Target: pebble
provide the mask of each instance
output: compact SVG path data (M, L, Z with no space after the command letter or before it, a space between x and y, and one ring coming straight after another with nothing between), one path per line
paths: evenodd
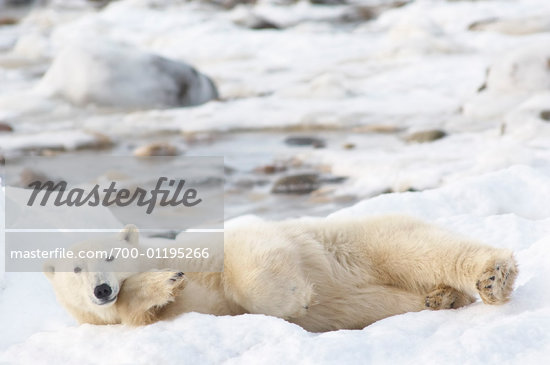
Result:
M408 142L413 142L420 143L431 142L443 138L447 135L445 131L434 129L436 130L429 130L416 132L409 135L404 138Z

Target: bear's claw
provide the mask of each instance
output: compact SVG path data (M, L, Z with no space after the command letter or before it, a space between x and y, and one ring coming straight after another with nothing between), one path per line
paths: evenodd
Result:
M186 275L182 272L177 272L179 273L175 273L169 280L173 282L179 281L179 280L183 279L183 276Z

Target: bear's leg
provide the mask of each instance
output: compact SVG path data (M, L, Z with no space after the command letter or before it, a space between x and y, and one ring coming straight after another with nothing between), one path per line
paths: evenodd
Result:
M150 272L139 273L130 277L124 281L117 299L116 306L121 319L122 324L126 324L136 326L149 324L159 320L159 314L167 304L172 303L177 295L184 287L186 282L184 274L180 272L179 273L166 271L154 271Z
M397 240L385 246L374 247L369 253L367 259L370 264L369 270L379 283L395 286L419 292L427 292L437 285L444 284L454 288L470 296L478 293L486 304L500 304L508 301L512 291L514 282L518 272L516 262L511 251L505 249L495 248L460 238L444 231L431 230L414 232L404 239Z
M318 303L314 303L310 309L310 315L299 318L292 318L291 321L302 326L308 330L318 332L341 329L359 329L385 318L410 312L418 312L426 309L426 294L417 293L387 285L368 285L361 288L356 288L342 296L342 292L330 293Z

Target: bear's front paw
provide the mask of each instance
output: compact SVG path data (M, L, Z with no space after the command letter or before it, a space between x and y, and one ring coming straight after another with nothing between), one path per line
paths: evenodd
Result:
M149 271L134 275L127 279L123 284L117 302L117 307L122 323L130 325L143 325L152 323L158 320L158 314L165 306L174 301L176 297L185 286L186 282L184 274L180 272L166 271Z
M469 295L459 291L449 286L441 284L428 294L425 299L425 305L428 309L435 310L446 309L459 308L472 303L476 300Z
M157 272L158 276L158 280L155 284L155 286L158 286L159 292L163 294L166 299L172 299L184 288L186 284L185 275L183 272L171 272L168 271L164 272Z
M162 271L152 271L150 272L144 273L144 277L142 280L142 295L146 295L150 300L150 306L162 306L173 301L180 291L185 287L186 283L184 272Z
M513 290L513 285L518 273L516 261L512 258L511 258L507 260L496 260L489 262L485 269L480 276L476 283L476 287L484 303L489 304L501 304L508 301Z

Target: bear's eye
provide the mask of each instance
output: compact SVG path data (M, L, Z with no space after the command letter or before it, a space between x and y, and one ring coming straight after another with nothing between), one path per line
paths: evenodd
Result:
M74 273L79 273L83 270L79 267L75 267L74 269Z
M110 262L114 260L114 256L109 256L106 260L106 262Z

